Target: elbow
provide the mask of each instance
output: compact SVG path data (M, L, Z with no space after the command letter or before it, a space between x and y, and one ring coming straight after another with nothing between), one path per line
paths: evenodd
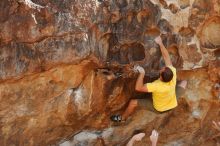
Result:
M142 92L142 88L138 87L137 88L136 86L135 91Z
M142 92L148 92L147 88L143 86L144 87L135 87L135 91Z
M140 88L136 87L135 86L135 91L140 91Z

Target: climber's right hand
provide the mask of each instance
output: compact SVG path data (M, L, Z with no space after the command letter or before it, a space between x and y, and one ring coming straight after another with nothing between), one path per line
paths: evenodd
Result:
M145 72L144 68L138 65L136 66L134 66L134 70L135 72L139 72L141 74L145 74Z
M162 44L162 40L160 36L159 36L157 37L156 37L154 41L158 44L160 44L158 45Z

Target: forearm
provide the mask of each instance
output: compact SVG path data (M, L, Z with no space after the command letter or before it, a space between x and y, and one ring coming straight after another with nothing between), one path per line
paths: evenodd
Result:
M133 146L134 140L132 138L127 144L126 146Z
M156 146L158 144L156 142L152 142L152 146Z
M162 55L165 62L166 66L172 65L172 64L169 54L167 50L163 44L164 43L161 43L159 44Z
M139 74L139 75L136 82L135 89L137 90L143 87L144 83L143 85L144 75L145 74Z
M165 58L169 57L169 54L167 50L163 44L162 42L160 45L159 43L160 48L163 58Z

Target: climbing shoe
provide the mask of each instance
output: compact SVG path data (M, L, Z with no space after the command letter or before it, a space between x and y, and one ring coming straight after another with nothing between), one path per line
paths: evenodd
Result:
M116 122L121 122L122 120L122 116L120 115L113 115L109 118L113 121Z

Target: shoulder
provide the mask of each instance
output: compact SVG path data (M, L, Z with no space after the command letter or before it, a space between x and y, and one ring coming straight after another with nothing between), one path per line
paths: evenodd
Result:
M161 88L160 83L160 81L157 80L151 83L147 83L145 84L149 92L153 92L157 91L160 86Z
M146 83L147 87L150 87L148 86L153 87L159 87L157 86L163 84L163 82L162 81L158 79L159 80L156 80L150 83Z
M176 69L174 66L171 65L166 67L170 68L173 74L173 78L171 82L172 82L173 80L176 85L176 80L177 76Z
M166 67L170 68L173 73L176 73L176 68L174 66L170 65Z

